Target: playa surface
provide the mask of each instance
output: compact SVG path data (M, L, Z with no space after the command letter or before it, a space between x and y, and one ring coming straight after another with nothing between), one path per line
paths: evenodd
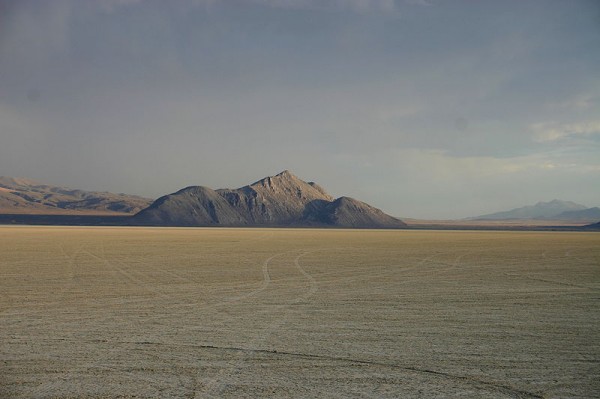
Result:
M0 227L0 398L239 398L243 397L510 398L590 398L600 393L600 233L564 232L374 231L361 230L50 227Z

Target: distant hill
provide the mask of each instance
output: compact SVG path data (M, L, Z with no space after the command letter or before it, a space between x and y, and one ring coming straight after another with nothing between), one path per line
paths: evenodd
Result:
M136 214L131 221L135 224L181 226L322 226L364 228L397 228L406 227L405 223L363 202L348 197L332 198L323 188L312 182L305 182L286 170L278 175L264 178L252 184L236 189L222 189L216 190L200 186L191 186L157 199L152 205Z
M534 205L526 206L506 211L494 213L468 218L470 220L495 220L518 219L556 219L559 215L571 212L583 211L588 209L586 206L569 201L563 201L555 199L549 202L539 202Z
M567 211L561 213L554 218L557 220L576 220L591 221L600 220L600 207L592 207L594 208L589 208L581 210Z
M118 213L133 214L148 206L153 200L131 195L87 191L49 185L27 179L6 177L2 176L0 180L0 214L40 214L57 215L80 214L101 214Z

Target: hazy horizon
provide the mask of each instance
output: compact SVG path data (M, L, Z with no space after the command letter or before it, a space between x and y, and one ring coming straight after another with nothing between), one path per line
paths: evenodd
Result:
M155 198L190 185L236 188L288 169L305 181L315 181L335 196L346 195L360 199L395 216L431 219L468 217L556 199L572 201L591 207L600 206L600 51L600 3L593 1L547 1L333 0L198 0L167 2L144 0L77 1L73 0L0 2L0 175L31 178L46 183L88 190L121 192Z

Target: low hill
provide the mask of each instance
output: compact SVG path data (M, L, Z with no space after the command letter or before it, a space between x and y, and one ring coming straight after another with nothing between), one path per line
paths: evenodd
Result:
M588 209L586 206L569 201L562 201L556 199L548 202L539 202L534 205L531 205L513 209L512 210L499 212L468 218L470 220L494 220L517 219L556 219L557 216L567 212L580 211Z
M407 226L402 221L386 214L380 210L360 201L346 197L335 199L328 194L323 188L312 182L305 182L287 170L275 176L267 177L249 185L236 189L224 189L214 190L208 187L192 186L160 198L147 208L141 211L132 219L134 224L149 225L192 226L321 226L363 228L401 228Z
M1 176L0 181L0 214L38 214L57 215L80 214L133 214L148 206L153 200L131 195L86 191L50 185L23 178L14 178Z

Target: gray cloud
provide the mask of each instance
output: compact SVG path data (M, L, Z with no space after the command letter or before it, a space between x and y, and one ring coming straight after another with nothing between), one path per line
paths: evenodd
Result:
M372 11L381 12L395 12L397 8L394 0L250 0L250 2L260 5L279 8L296 9L327 10L327 9L338 10L349 10L357 12L368 12Z
M27 176L52 183L157 196L192 183L216 187L240 185L287 168L307 179L316 179L336 194L349 194L402 216L460 217L563 196L567 187L574 188L571 200L599 206L600 189L589 182L600 177L597 134L600 55L590 50L600 37L594 17L599 8L592 3L528 2L442 2L378 1L187 1L70 1L40 2L23 0L3 10L0 25L0 174Z

